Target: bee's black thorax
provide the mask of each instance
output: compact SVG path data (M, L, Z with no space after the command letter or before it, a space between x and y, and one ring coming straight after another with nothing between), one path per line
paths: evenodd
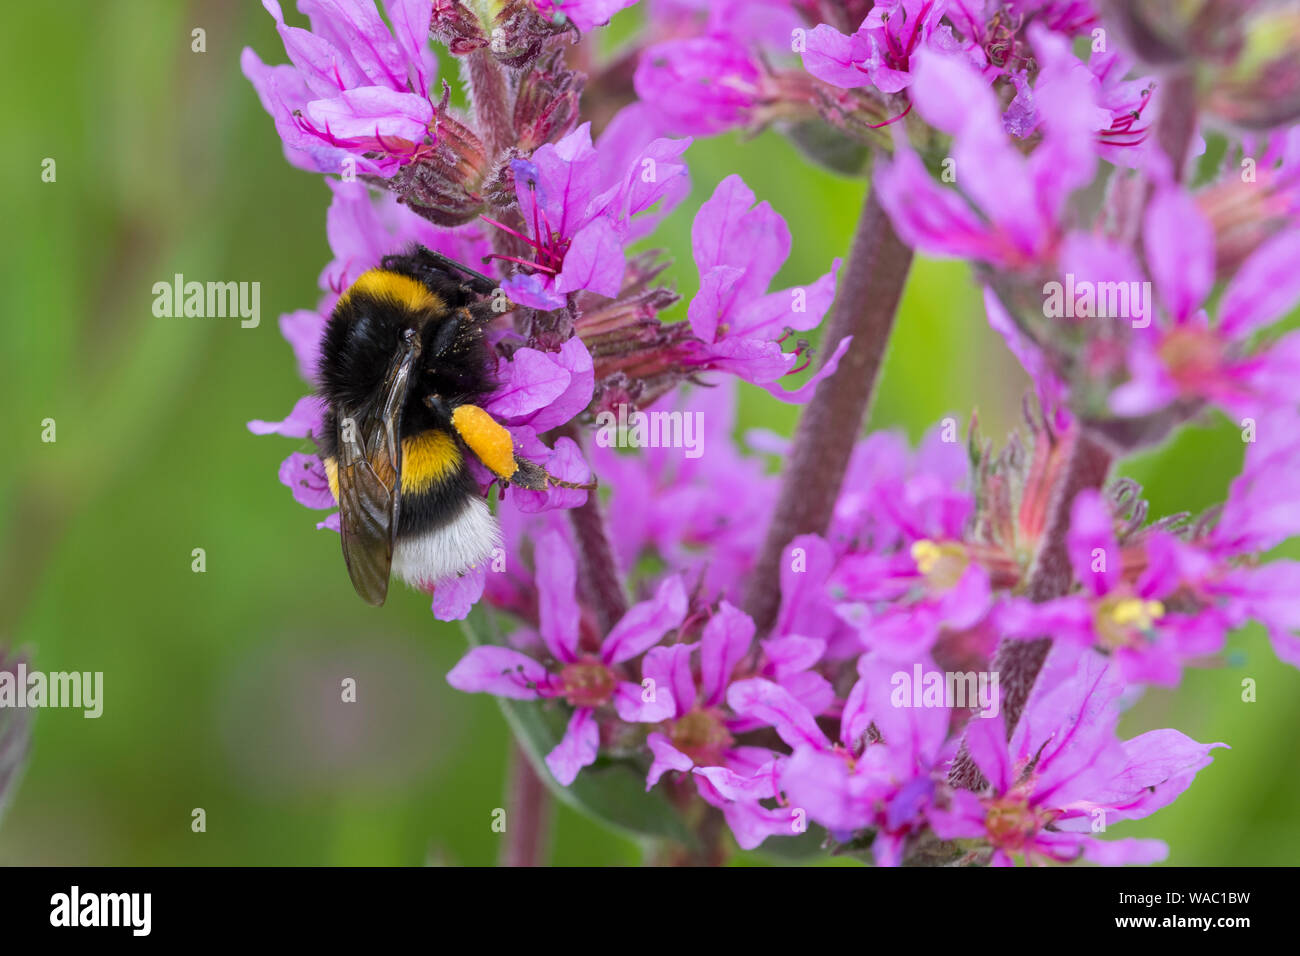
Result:
M479 488L464 461L464 450L451 425L451 413L458 404L479 403L493 388L490 353L482 332L491 315L488 304L456 277L428 261L427 253L387 257L382 268L367 271L340 299L327 324L322 343L317 386L328 407L318 444L322 458L339 457L338 422L345 416L361 417L381 406L386 379L395 361L405 351L407 332L414 329L422 345L396 428L405 450L403 472L421 469L438 476L410 487L411 474L405 474L396 531L399 538L413 536L455 520Z
M448 428L450 411L458 404L479 402L493 389L490 354L481 332L489 316L487 304L449 274L421 263L418 254L402 257L387 257L384 269L370 271L343 295L331 316L323 336L318 375L318 390L336 416L359 413L377 401L389 368L403 346L406 330L417 330L423 348L403 409L400 435L415 435L432 428ZM427 296L403 296L404 288L392 289L391 275L418 282ZM333 428L327 428L326 442L334 442Z

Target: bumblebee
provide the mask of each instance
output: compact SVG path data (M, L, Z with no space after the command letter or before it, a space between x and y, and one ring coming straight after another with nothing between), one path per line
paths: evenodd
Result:
M514 455L512 437L480 404L495 386L486 326L500 314L492 309L493 280L418 245L408 253L386 256L378 267L363 273L339 298L324 331L319 369L319 391L328 407L318 445L333 495L339 505L343 556L354 588L370 605L384 604L391 573L411 585L428 589L437 580L460 574L487 560L500 542L499 527L466 461L471 453L498 479L530 490L545 490L548 486L595 487L560 481L536 464Z

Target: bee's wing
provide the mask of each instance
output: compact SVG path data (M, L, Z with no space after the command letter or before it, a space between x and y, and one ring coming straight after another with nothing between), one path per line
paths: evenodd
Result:
M357 593L371 605L382 605L386 598L400 508L401 445L399 439L400 417L418 350L418 340L410 340L394 361L377 401L366 413L351 418L341 415L337 426L339 455L338 484L342 549L350 577Z

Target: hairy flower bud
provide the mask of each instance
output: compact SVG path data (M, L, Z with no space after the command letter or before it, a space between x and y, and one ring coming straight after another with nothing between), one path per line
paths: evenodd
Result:
M1229 177L1202 190L1196 196L1197 205L1212 227L1215 239L1215 258L1216 280L1226 280L1232 277L1246 259L1268 240L1284 229L1293 226L1300 217L1300 184L1295 182L1294 175L1281 174L1276 170L1256 166L1250 178ZM1253 157L1245 158L1253 165Z
M544 17L533 3L522 0L435 0L430 32L435 39L446 45L453 55L462 56L486 47L503 64L516 69L526 68L537 58L547 40L574 29L572 22L559 17L559 22Z
M1207 95L1207 109L1243 129L1268 129L1292 123L1300 118L1300 11L1292 7L1266 10L1250 19L1244 28L1240 53L1231 59L1216 78Z
M431 20L429 29L431 37L444 45L455 55L462 55L487 45L490 41L480 16L459 0L434 0Z
M1157 67L1194 66L1199 75L1205 104L1210 112L1243 129L1268 129L1300 119L1300 13L1289 5L1253 0L1196 0L1192 3L1169 0L1111 0L1106 5L1108 20L1117 26L1130 50L1144 63Z
M444 87L444 96L435 116L436 142L419 160L403 167L388 181L376 181L397 193L408 207L436 224L449 227L464 224L479 215L484 209L483 184L489 169L484 147L477 134L448 110L449 91Z
M544 143L556 141L571 131L577 122L579 101L586 78L581 74L566 68L562 52L554 51L536 60L528 71L520 77L515 101L513 125L517 135L519 150L524 154L529 154Z

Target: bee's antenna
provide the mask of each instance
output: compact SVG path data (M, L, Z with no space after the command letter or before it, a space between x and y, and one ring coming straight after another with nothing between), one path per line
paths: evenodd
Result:
M594 490L598 483L594 476L589 483L579 483L562 480L551 475L547 472L546 477L547 483L550 485L563 488L577 490Z

